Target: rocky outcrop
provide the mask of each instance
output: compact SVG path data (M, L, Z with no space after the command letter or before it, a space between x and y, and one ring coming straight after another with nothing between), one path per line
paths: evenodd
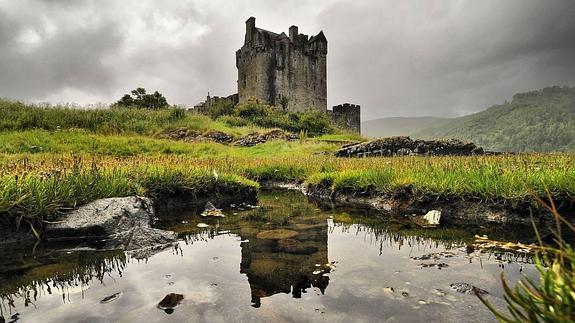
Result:
M212 131L205 134L205 137L215 142L222 143L230 143L232 142L234 138L230 135L220 131Z
M258 144L264 143L270 140L285 140L289 141L298 140L299 136L296 134L291 133L287 133L281 130L277 129L276 130L272 130L266 133L261 134L253 133L241 138L233 144L237 146L248 147L254 146Z
M192 129L182 127L169 130L160 135L160 138L176 140L190 142L196 142L211 141L221 143L231 143L234 138L230 135L220 131L211 131L204 134Z
M336 157L355 157L388 156L441 156L450 155L459 156L480 155L484 153L483 149L470 142L464 142L456 139L446 140L414 140L408 137L388 137L357 144L353 144L344 146L335 153Z
M129 197L109 198L97 200L80 207L63 216L55 223L50 223L45 226L44 236L47 240L56 241L72 241L77 240L81 241L100 240L105 241L105 249L123 249L129 251L141 250L147 248L157 249L162 246L168 246L177 241L176 233L152 228L150 225L154 215L151 199L135 196Z

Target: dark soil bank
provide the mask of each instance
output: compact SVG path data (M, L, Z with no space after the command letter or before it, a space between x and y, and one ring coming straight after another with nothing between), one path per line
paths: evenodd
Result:
M473 199L464 199L460 197L430 198L416 196L409 187L390 193L346 191L335 191L330 187L326 187L319 185L308 185L305 190L309 198L322 205L332 207L344 207L364 209L375 209L386 215L397 216L424 215L431 210L437 210L441 212L441 222L456 225L480 225L492 223L511 224L531 224L531 213L537 223L553 222L553 216L542 206L526 201L512 203L508 201L484 201ZM575 207L573 202L558 203L562 214L571 218Z

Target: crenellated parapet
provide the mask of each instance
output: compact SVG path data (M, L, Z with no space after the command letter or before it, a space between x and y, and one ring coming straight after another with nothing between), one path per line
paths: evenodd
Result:
M333 106L331 114L332 119L346 130L356 133L360 134L361 130L360 105L357 105L348 103L344 103L336 106Z

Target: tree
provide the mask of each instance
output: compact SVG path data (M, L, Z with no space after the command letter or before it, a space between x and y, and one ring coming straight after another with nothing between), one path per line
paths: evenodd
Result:
M131 91L131 95L126 93L119 101L115 103L116 106L127 107L144 108L142 109L157 110L166 108L170 107L165 97L157 91L152 94L146 94L146 90L143 88L138 88Z

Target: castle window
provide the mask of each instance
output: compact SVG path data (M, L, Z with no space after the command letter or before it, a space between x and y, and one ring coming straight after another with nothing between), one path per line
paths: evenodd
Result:
M243 86L246 87L247 85L247 79L246 74L243 74Z

